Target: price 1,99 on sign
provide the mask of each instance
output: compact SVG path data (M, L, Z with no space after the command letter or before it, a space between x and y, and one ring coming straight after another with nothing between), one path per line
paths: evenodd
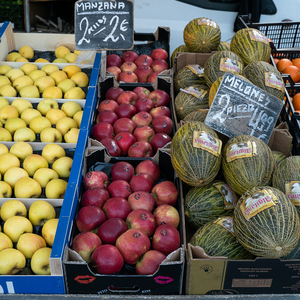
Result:
M115 0L98 1L92 0L80 0L75 3L75 39L76 49L81 50L128 50L133 48L134 39L133 22L133 5L132 1L125 0L121 1Z

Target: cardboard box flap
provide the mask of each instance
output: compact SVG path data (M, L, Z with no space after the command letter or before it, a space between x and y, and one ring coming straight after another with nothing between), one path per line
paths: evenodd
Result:
M198 246L194 246L189 243L188 244L188 250L192 259L223 259L221 260L227 259L227 257L217 256L211 256L207 255L202 247Z

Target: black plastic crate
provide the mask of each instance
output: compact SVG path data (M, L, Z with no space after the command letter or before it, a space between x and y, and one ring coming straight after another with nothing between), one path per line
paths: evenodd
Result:
M19 1L6 1L0 0L0 23L2 23L6 21L11 21L14 25L14 29L19 30L24 30L25 28L25 19L24 6L23 1L17 0Z

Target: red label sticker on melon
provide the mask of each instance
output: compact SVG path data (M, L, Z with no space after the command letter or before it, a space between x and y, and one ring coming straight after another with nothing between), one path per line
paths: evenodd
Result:
M197 21L198 25L207 25L212 27L217 28L217 25L215 21L214 23L214 21L207 18L199 18Z
M204 131L194 131L193 134L193 147L205 150L212 154L216 156L220 156L221 152L222 145L222 141L218 139L215 138L208 133Z
M205 96L207 93L207 91L203 89L196 88L192 86L191 86L189 87L188 87L184 89L181 88L180 90L184 92L192 95L200 100L203 100Z
M242 63L236 60L231 58L226 57L220 59L220 65L219 67L220 71L237 73L237 74L241 73L243 67Z
M285 86L283 81L279 76L279 75L273 72L265 72L265 85L269 87L274 88L283 92L284 92L284 88Z
M193 73L199 77L202 76L204 76L204 68L197 64L191 64L193 65L188 65L187 68L193 72Z
M295 206L300 206L300 182L298 181L288 181L286 182L285 183L285 192L286 196L290 199Z
M268 38L259 31L255 30L249 30L249 35L251 40L254 41L261 42L265 43L269 45L269 43Z
M222 196L224 200L224 210L229 210L234 209L234 208L236 205L238 199L237 194L233 191L229 185L222 181L217 182L213 183L213 187L214 186L218 189Z
M226 158L227 162L230 162L236 159L239 159L247 157L252 157L257 155L257 147L255 142L246 141L246 142L235 143L228 146L226 153Z
M217 224L221 226L231 233L234 237L235 235L233 228L233 218L231 217L221 217L219 218L215 221L213 223Z

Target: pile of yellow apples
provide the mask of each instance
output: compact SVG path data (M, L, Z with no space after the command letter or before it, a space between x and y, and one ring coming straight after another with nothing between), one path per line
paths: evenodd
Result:
M83 109L79 103L73 100L68 100L60 104L54 98L44 98L35 105L27 99L15 98L11 103L5 98L0 96L0 142L8 142L12 141L16 142L20 141L31 142L38 141L48 143L59 143L63 142L70 143L77 143L81 121L83 113Z
M73 159L67 155L66 151L61 145L53 143L48 143L39 151L34 151L31 145L26 142L16 142L9 148L4 144L0 144L0 198L36 198L59 199L63 199L66 191L67 185L71 170Z
M10 199L3 203L0 210L1 223L0 232L0 275L28 274L29 275L51 275L50 264L49 260L57 228L58 222L57 212L53 205L45 200L36 200L27 208L23 202L17 199Z

